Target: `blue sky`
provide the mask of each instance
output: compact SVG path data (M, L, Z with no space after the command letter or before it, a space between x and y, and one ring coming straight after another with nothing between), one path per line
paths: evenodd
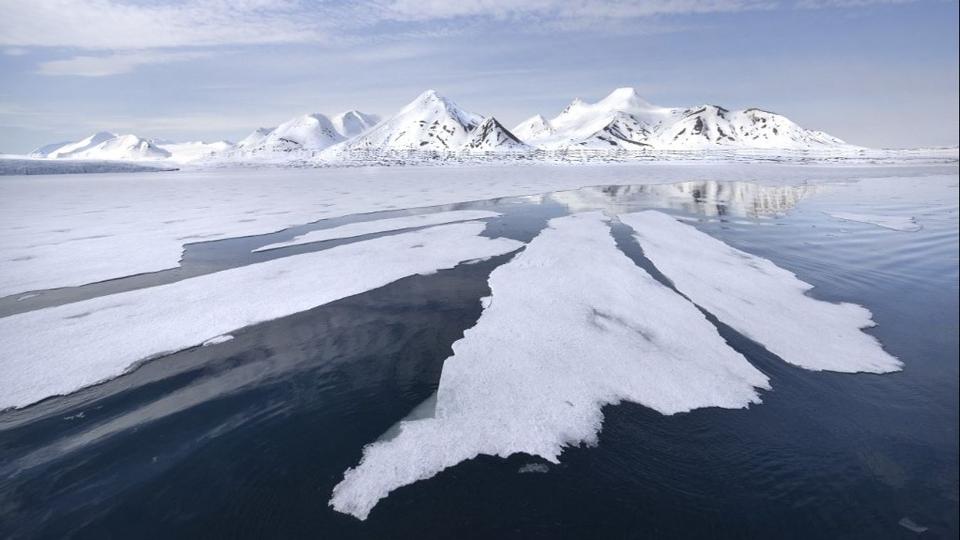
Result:
M257 126L272 126L307 111L333 114L351 108L388 116L427 88L434 88L468 110L496 117L509 126L539 112L551 118L576 96L595 101L619 86L633 86L650 101L671 107L712 103L732 108L755 106L779 112L809 128L820 129L857 144L884 148L958 144L958 3L954 0L618 0L381 0L351 3L302 0L211 0L156 2L141 0L0 0L0 152L26 152L41 144L76 139L99 129L181 140L240 139Z

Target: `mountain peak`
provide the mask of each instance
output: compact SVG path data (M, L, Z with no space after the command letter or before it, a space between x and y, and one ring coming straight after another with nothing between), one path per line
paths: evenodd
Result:
M607 97L609 98L620 97L620 98L627 97L639 97L638 93L634 87L620 87L613 90Z
M529 148L526 144L521 141L512 133L501 124L492 116L483 120L470 134L470 138L464 145L464 149L475 150L495 151L500 150L524 150Z
M639 109L650 109L654 106L641 97L634 87L621 87L614 90L597 104L618 110Z

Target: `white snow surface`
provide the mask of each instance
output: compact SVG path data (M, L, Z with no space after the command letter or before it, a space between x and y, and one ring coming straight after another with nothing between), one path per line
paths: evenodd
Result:
M187 163L216 157L223 153L233 149L234 145L228 141L202 142L204 141L190 141L192 142L170 143L172 142L158 143L156 146L170 154L169 159L174 162L181 163Z
M324 219L377 211L427 207L508 196L531 195L605 184L652 184L677 182L700 178L720 181L762 177L773 183L798 183L871 176L918 174L943 168L855 168L811 165L673 162L590 165L498 165L476 166L297 169L227 169L142 175L122 173L73 176L56 175L0 176L0 297L49 288L72 286L177 267L185 244L233 237L263 234ZM47 166L83 164L86 170L108 170L112 163L36 159ZM0 159L0 167L20 161ZM135 164L115 162L115 168Z
M350 238L370 234L463 221L486 219L497 217L502 214L495 212L476 210L464 210L423 214L353 223L326 229L311 231L287 241L270 244L254 249L254 253L285 247L329 240Z
M271 132L277 128L273 127L259 127L237 143L236 148L238 150L249 150L257 147L263 143Z
M900 370L903 363L883 350L879 341L860 330L875 325L868 310L856 304L819 301L805 294L812 286L768 260L736 249L661 212L647 211L620 215L618 219L631 227L647 258L689 299L725 323L787 362L806 369L818 371L887 373Z
M922 227L913 216L891 216L843 212L826 212L832 217L846 221L858 222L862 223L875 225L884 228L906 232L912 232L919 231Z
M516 125L512 131L514 135L525 141L539 139L544 139L550 136L553 132L553 128L548 120L538 114Z
M51 396L61 395L117 376L141 360L199 345L243 327L295 313L382 286L410 275L430 273L455 266L462 261L486 258L516 250L523 244L512 240L481 237L485 224L473 222L442 226L339 246L332 249L282 258L144 289L129 291L0 318L0 341L5 345L0 360L0 408L22 407Z
M489 279L492 294L476 326L466 331L443 366L432 417L405 420L386 437L365 447L362 459L333 490L330 506L364 520L379 500L397 488L433 476L447 468L482 454L503 457L522 452L557 464L565 446L597 443L603 420L602 406L627 401L639 403L668 415L703 407L741 408L760 401L756 389L769 387L767 378L724 342L712 324L692 304L655 280L617 248L603 214L592 212L556 218L512 261L495 269Z

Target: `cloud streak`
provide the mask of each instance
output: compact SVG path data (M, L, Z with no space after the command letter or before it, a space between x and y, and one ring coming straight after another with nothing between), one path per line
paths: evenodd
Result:
M132 3L115 0L35 0L24 2L3 2L3 15L0 19L0 46L17 47L69 47L90 50L118 50L248 44L314 42L323 40L325 35L317 19L302 17L304 7L298 2L287 0L270 1L262 0L201 0L164 5Z
M63 60L56 60L41 63L38 70L39 74L51 76L67 76L100 77L128 73L143 65L162 63L180 62L209 57L214 53L201 51L181 52L135 51L97 56L78 56Z

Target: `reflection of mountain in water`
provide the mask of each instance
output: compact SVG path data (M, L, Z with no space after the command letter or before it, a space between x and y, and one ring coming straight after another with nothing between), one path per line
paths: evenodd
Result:
M756 217L771 216L787 212L804 198L824 188L816 185L782 186L769 186L746 182L693 181L673 184L593 187L553 194L552 199L567 206L572 212L598 209L602 209L613 215L649 207L666 208L706 216Z

